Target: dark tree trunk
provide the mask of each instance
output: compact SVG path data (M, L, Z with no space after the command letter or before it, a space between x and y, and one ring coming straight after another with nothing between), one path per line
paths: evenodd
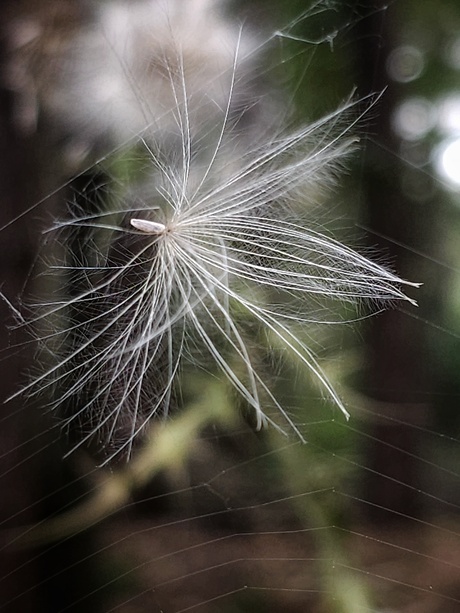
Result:
M400 519L402 515L417 516L421 512L416 492L417 482L417 469L412 454L417 455L421 440L414 426L425 424L429 408L427 404L431 387L423 329L419 321L404 313L413 307L385 311L370 322L367 339L367 367L364 384L370 403L376 410L369 423L369 435L381 442L372 442L367 451L366 465L375 471L365 478L365 497L375 506L371 512L374 519ZM384 92L374 114L375 118L370 127L371 139L366 146L366 162L363 180L366 225L371 229L370 242L383 248L400 276L414 281L415 261L410 248L424 250L423 236L429 234L432 222L429 202L425 204L424 215L420 215L419 205L403 188L403 163L398 155L401 143L391 128L391 117L401 97L401 87L389 79L386 69L389 54L398 44L394 27L397 22L398 2L384 10L382 1L382 11L375 12L361 22L361 36L357 36L357 56L360 73L360 95L366 95L372 92ZM393 510L393 514L378 510L378 505ZM404 452L397 451L395 447L402 448Z
M43 407L20 396L5 403L5 399L17 392L26 381L27 372L33 370L36 350L30 334L24 327L13 325L18 322L14 313L34 292L29 278L37 260L46 211L53 205L51 198L39 206L33 206L54 186L51 181L48 160L52 158L43 151L38 134L25 134L16 121L16 94L9 89L6 70L11 30L24 5L16 0L1 0L0 5L0 177L0 290L5 299L0 299L0 354L1 358L0 395L0 560L0 608L4 611L21 611L33 613L51 613L65 609L71 611L98 611L98 588L103 577L98 576L91 564L91 533L87 532L59 543L50 543L37 548L19 548L15 537L27 534L27 526L43 521L82 495L82 486L74 481L68 466L62 459L62 450L52 444L58 432L50 427L54 422ZM82 595L91 593L94 588L96 596L79 601ZM40 10L38 1L33 9Z
M33 457L27 461L27 455L33 451L33 447L26 444L36 420L34 414L23 409L24 399L20 397L4 404L4 400L19 389L25 370L32 363L33 345L20 346L27 340L22 329L9 330L9 326L14 324L12 310L5 300L0 300L1 321L0 336L1 366L0 389L0 409L2 422L0 430L0 490L1 494L0 515L3 534L8 541L10 532L36 519L33 504L36 494L37 465ZM38 197L38 169L34 139L21 135L15 127L13 120L13 94L6 88L3 78L0 84L0 228L0 267L1 293L14 304L23 293L37 250L38 229L32 215L23 214ZM37 611L37 593L28 589L37 583L39 572L38 564L30 560L30 552L7 549L0 557L0 602L5 603L17 597L11 610L24 611ZM7 49L6 32L13 2L4 1L0 4L0 22L4 29L0 44L0 65L4 66ZM15 218L19 219L8 226ZM9 573L14 573L6 580Z

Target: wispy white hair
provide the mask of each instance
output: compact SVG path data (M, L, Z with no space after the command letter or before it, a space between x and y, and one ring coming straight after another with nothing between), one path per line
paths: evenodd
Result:
M311 350L301 329L314 320L318 308L330 299L353 305L363 302L374 305L409 299L400 288L405 282L387 269L312 228L308 220L309 202L321 185L330 184L354 146L353 126L361 117L353 100L316 121L288 132L279 127L268 136L249 142L231 111L238 87L238 58L248 54L235 30L209 12L209 1L180 2L172 1L119 5L103 24L111 53L120 62L109 77L122 88L122 102L102 83L100 91L108 96L101 106L107 109L107 131L112 129L114 118L109 114L130 99L126 125L115 129L141 132L138 140L147 159L148 178L139 192L120 188L107 209L88 214L86 210L56 224L60 231L79 234L86 227L85 258L80 262L70 259L71 272L77 272L80 283L76 291L49 304L40 318L68 323L46 335L57 346L55 363L28 387L33 392L57 385L60 393L54 405L67 406L66 424L78 423L82 434L79 444L98 438L108 458L131 451L132 443L153 417L167 414L181 367L187 361L198 367L204 355L233 387L255 413L258 428L268 421L283 430L283 421L296 432L296 423L276 398L250 347L263 330L268 338L287 349L320 384L347 417L347 410ZM161 41L148 60L151 69L138 72L130 58L141 35L154 39L162 28ZM194 38L210 19L216 19L204 44L196 70L189 54L196 48ZM125 20L130 44L120 36L111 36ZM179 135L178 146L172 147L165 134ZM279 420L268 414L267 406L278 408Z

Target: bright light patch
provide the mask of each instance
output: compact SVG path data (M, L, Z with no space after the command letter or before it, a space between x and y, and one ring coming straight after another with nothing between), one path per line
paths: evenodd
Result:
M456 188L460 189L460 138L456 138L458 139L442 144L439 149L436 163L439 174L450 182Z
M433 107L426 99L418 97L414 97L405 100L398 106L392 118L392 125L397 134L406 140L415 141L422 138L433 128L436 117Z
M460 96L457 94L448 96L441 100L438 106L439 110L438 117L439 128L446 134L452 135L453 132L459 135L460 131Z
M424 70L425 62L422 52L416 47L409 45L403 45L394 49L390 54L387 61L387 71L390 77L397 82L406 83L413 81L419 77Z

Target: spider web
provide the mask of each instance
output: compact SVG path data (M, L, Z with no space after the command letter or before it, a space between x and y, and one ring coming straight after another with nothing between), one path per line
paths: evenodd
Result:
M363 322L359 333L380 351L409 329L413 338L426 338L422 357L417 343L393 348L393 367L382 361L380 377L368 376L376 350L365 353L355 326L329 327L315 341L352 417L347 423L287 355L275 364L265 364L288 411L307 444L269 428L256 433L226 385L204 369L183 383L183 407L167 424L154 423L145 442L136 450L130 462L100 469L87 451L79 450L64 459L68 446L53 413L44 412L40 402L17 398L4 405L2 444L2 610L159 612L304 611L319 612L400 611L404 613L456 612L460 602L458 582L460 563L458 423L451 415L459 395L449 372L458 340L452 287L457 284L454 194L430 166L417 164L409 152L381 139L372 121L353 185L366 183L364 164L378 149L389 166L395 158L402 166L407 186L424 185L411 205L431 214L429 206L441 202L445 219L435 223L450 241L425 244L415 232L411 244L396 226L382 237L372 218L365 223L372 243L382 239L386 249L396 248L395 258L406 276L424 282L418 309L400 308ZM291 42L287 57L304 56L303 75L294 74L294 98L314 79L318 54L310 54L311 43L326 42L327 57L340 72L350 61L351 42L342 42L333 26L312 35L299 34L299 18L294 16L278 37L284 65L286 45ZM365 11L367 18L377 15L381 26L377 40L384 43L388 25L410 5L401 0L386 10ZM368 23L358 19L355 5L348 21L340 14L341 33L363 38ZM30 364L32 348L16 338L4 361ZM383 317L397 330L382 339L371 328ZM407 360L413 361L415 371L401 386L398 376ZM11 228L26 231L31 218L17 219ZM20 316L18 306L8 303L8 312ZM60 193L43 200L47 209Z

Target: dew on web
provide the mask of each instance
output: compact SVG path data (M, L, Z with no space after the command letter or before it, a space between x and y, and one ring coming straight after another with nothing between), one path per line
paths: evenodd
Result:
M372 4L315 2L306 11L296 2L217 3L143 0L135 3L107 2L97 8L63 1L39 8L25 4L7 16L2 121L10 119L2 145L2 303L5 324L2 334L2 411L1 610L159 612L271 611L432 613L458 611L460 555L458 435L458 199L457 152L458 9L447 2Z

